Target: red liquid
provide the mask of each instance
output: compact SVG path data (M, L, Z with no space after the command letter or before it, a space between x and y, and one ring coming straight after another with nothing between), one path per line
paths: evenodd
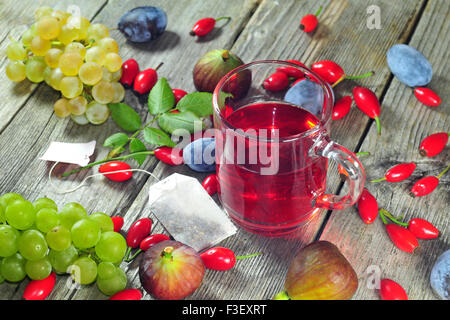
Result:
M217 172L219 183L219 195L222 203L229 215L245 228L253 232L270 235L279 235L288 233L295 230L300 224L308 221L311 216L315 211L312 204L313 200L325 191L327 160L321 157L309 157L308 152L315 139L311 136L300 137L302 133L317 125L319 121L315 116L301 108L289 104L277 103L260 103L243 107L230 114L227 119L232 127L243 130L256 129L252 136L246 136L236 133L225 135L223 127L224 150L217 149ZM275 142L265 139L258 129L265 129L269 130L278 129L280 141ZM264 149L268 155L267 159L260 157L251 164L249 155L252 151ZM279 169L268 175L262 175L260 170L273 167ZM238 143L245 152L244 156L238 164ZM270 158L270 163L262 161ZM278 152L273 152L274 148L278 148ZM234 146L229 142L234 139Z

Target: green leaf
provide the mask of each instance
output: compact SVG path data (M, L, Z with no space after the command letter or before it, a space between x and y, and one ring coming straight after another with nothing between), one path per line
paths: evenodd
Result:
M129 148L130 153L134 153L144 151L148 150L147 149L145 145L141 140L137 138L133 138L130 143ZM134 159L138 162L139 165L141 165L145 162L147 155L137 155L132 157Z
M213 112L212 94L208 92L194 92L186 95L179 101L177 105L177 109L181 111L189 111L200 117L210 116Z
M141 119L138 113L131 107L124 103L112 103L107 105L111 111L111 116L118 126L124 130L129 132L133 132L139 130L141 126Z
M166 113L160 116L158 123L161 129L172 134L175 130L180 129L184 129L192 133L197 129L203 129L204 125L200 119L193 112L185 111L187 112L173 113ZM197 125L194 124L197 122Z
M175 144L171 139L165 132L160 129L155 128L151 127L148 127L144 129L144 140L149 144L160 146L166 146L173 147L176 145Z
M124 145L128 142L128 135L127 135L124 133L115 133L106 139L103 145L104 147L109 148L115 148L120 147Z
M165 78L160 78L157 82L152 89L149 94L148 100L148 104L149 112L154 115L163 113L173 108L175 104L175 97L170 86Z

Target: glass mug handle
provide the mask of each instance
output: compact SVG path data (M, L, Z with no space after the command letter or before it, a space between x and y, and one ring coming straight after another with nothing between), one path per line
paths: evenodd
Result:
M314 199L312 203L313 207L332 210L335 209L344 209L351 206L356 203L362 192L364 186L365 174L362 166L359 160L354 153L325 137L314 144L310 151L314 155L328 158L328 159L336 161L338 165L340 165L346 174L346 178L349 188L348 194L342 195L337 195L323 194Z

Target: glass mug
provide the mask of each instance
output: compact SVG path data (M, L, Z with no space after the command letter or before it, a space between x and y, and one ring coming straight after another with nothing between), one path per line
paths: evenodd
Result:
M218 195L221 203L229 216L240 226L249 231L268 236L281 236L292 232L309 222L321 209L344 209L352 205L358 200L363 188L365 175L361 164L355 154L329 139L329 135L334 98L333 89L310 70L302 66L282 61L271 60L253 62L234 69L221 79L213 93L214 121L216 132L216 167L218 182ZM285 94L288 89L277 91L266 90L263 85L264 81L279 68L291 68L290 72L305 73L306 83L313 89L302 95L304 101L299 102L294 93L288 98ZM336 161L346 173L349 190L346 195L333 195L325 194L328 159Z

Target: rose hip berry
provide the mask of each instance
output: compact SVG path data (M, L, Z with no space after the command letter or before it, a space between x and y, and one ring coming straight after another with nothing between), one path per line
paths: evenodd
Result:
M124 290L123 290L114 294L114 295L109 298L109 300L141 300L142 296L142 294L140 290L138 289L126 289Z
M438 237L439 235L439 231L433 224L428 221L424 219L416 218L409 220L408 227L408 229L419 239L433 239Z
M203 188L206 190L209 195L213 195L213 194L217 193L218 187L218 183L217 176L216 174L212 174L208 176L207 176L202 183Z
M435 190L439 183L439 179L450 169L450 165L446 169L436 176L428 176L421 179L416 182L413 186L410 192L410 196L417 197L424 196L429 194Z
M420 155L428 157L432 157L437 155L444 150L445 147L449 139L449 137L450 133L444 132L438 132L440 133L435 133L430 135L423 139L419 147L419 151Z
M142 71L141 71L136 75L133 86L133 90L138 93L142 95L147 93L151 90L158 80L157 71L161 66L164 63L160 63L155 69L146 69Z
M374 74L373 71L360 75L354 76L350 76L346 75L343 69L340 65L333 61L329 60L324 60L316 62L312 65L311 69L317 73L321 78L334 87L344 79L360 79L368 77Z
M123 226L124 222L124 218L119 216L113 216L115 217L111 217L112 222L114 227L113 228L114 232L119 232Z
M321 6L315 14L309 14L305 16L301 19L299 29L305 32L310 32L316 29L318 22L317 16L321 13L322 9L322 7Z
M152 224L152 220L149 218L142 218L133 223L133 224L128 231L127 234L126 240L128 247L133 248L137 248L140 244L143 239L149 235L151 230Z
M382 300L408 300L408 297L404 289L396 282L390 279L381 279L380 284L380 289L379 293Z
M406 252L411 253L419 246L417 239L411 231L404 227L394 223L389 223L384 215L392 217L386 210L380 208L380 216L384 224L385 224L386 230L391 240L397 248L401 250Z
M285 89L289 86L289 79L286 73L277 71L270 76L264 81L263 86L266 90L275 92L284 90Z
M24 300L44 300L52 291L54 287L56 280L56 275L53 271L47 278L40 280L33 280L29 282L24 291L23 296Z
M411 175L414 171L416 167L416 163L410 162L412 163L405 163L399 164L393 167L386 172L384 177L379 179L373 180L370 181L372 182L378 182L382 181L395 182L399 182L404 180L411 176Z
M175 101L175 106L186 94L187 96L187 92L183 90L179 89L172 89L173 95L174 93ZM176 111L178 111L177 109Z
M363 87L355 87L353 90L353 94L354 100L358 108L372 119L375 119L377 125L377 129L378 135L381 135L381 124L379 119L380 111L380 105L378 99L373 91L367 88Z
M115 172L116 171L128 170L131 169L130 165L124 162L118 161L111 161L100 166L99 168L99 172L104 174L103 175L108 179L113 181L120 182L126 181L132 178L133 174L132 171ZM110 172L114 172L116 173L108 173Z
M287 66L285 67L281 67L277 68L277 72L281 72L285 73L288 77L291 77L296 79L301 78L304 76L304 72L294 67ZM299 66L306 67L304 64L296 60L286 60L286 62L288 62L299 65Z
M216 19L208 17L199 20L195 23L192 29L189 33L192 36L197 36L201 37L206 35L210 33L214 28L217 21L225 19L230 21L231 17L221 17Z
M224 271L231 269L235 264L236 260L239 260L253 257L262 254L258 253L242 256L238 256L236 257L233 251L227 248L221 247L215 247L210 249L200 254L200 256L206 268L213 270Z
M346 116L349 112L351 108L352 101L353 101L351 96L345 96L336 101L336 102L333 108L332 119L333 120L337 120L342 118Z
M167 164L172 165L178 165L183 164L183 158L182 154L183 150L181 149L164 146L158 148L154 150L154 156L161 161Z
M122 75L120 81L124 86L131 87L136 77L140 71L139 66L137 61L133 59L127 59L122 65Z
M360 216L364 223L369 224L373 223L375 220L378 214L378 204L376 198L365 188L364 188L360 197L358 201L358 211Z
M439 95L432 90L428 88L424 87L419 87L415 88L414 93L417 99L424 104L424 105L433 107L438 106L441 104L441 99Z

